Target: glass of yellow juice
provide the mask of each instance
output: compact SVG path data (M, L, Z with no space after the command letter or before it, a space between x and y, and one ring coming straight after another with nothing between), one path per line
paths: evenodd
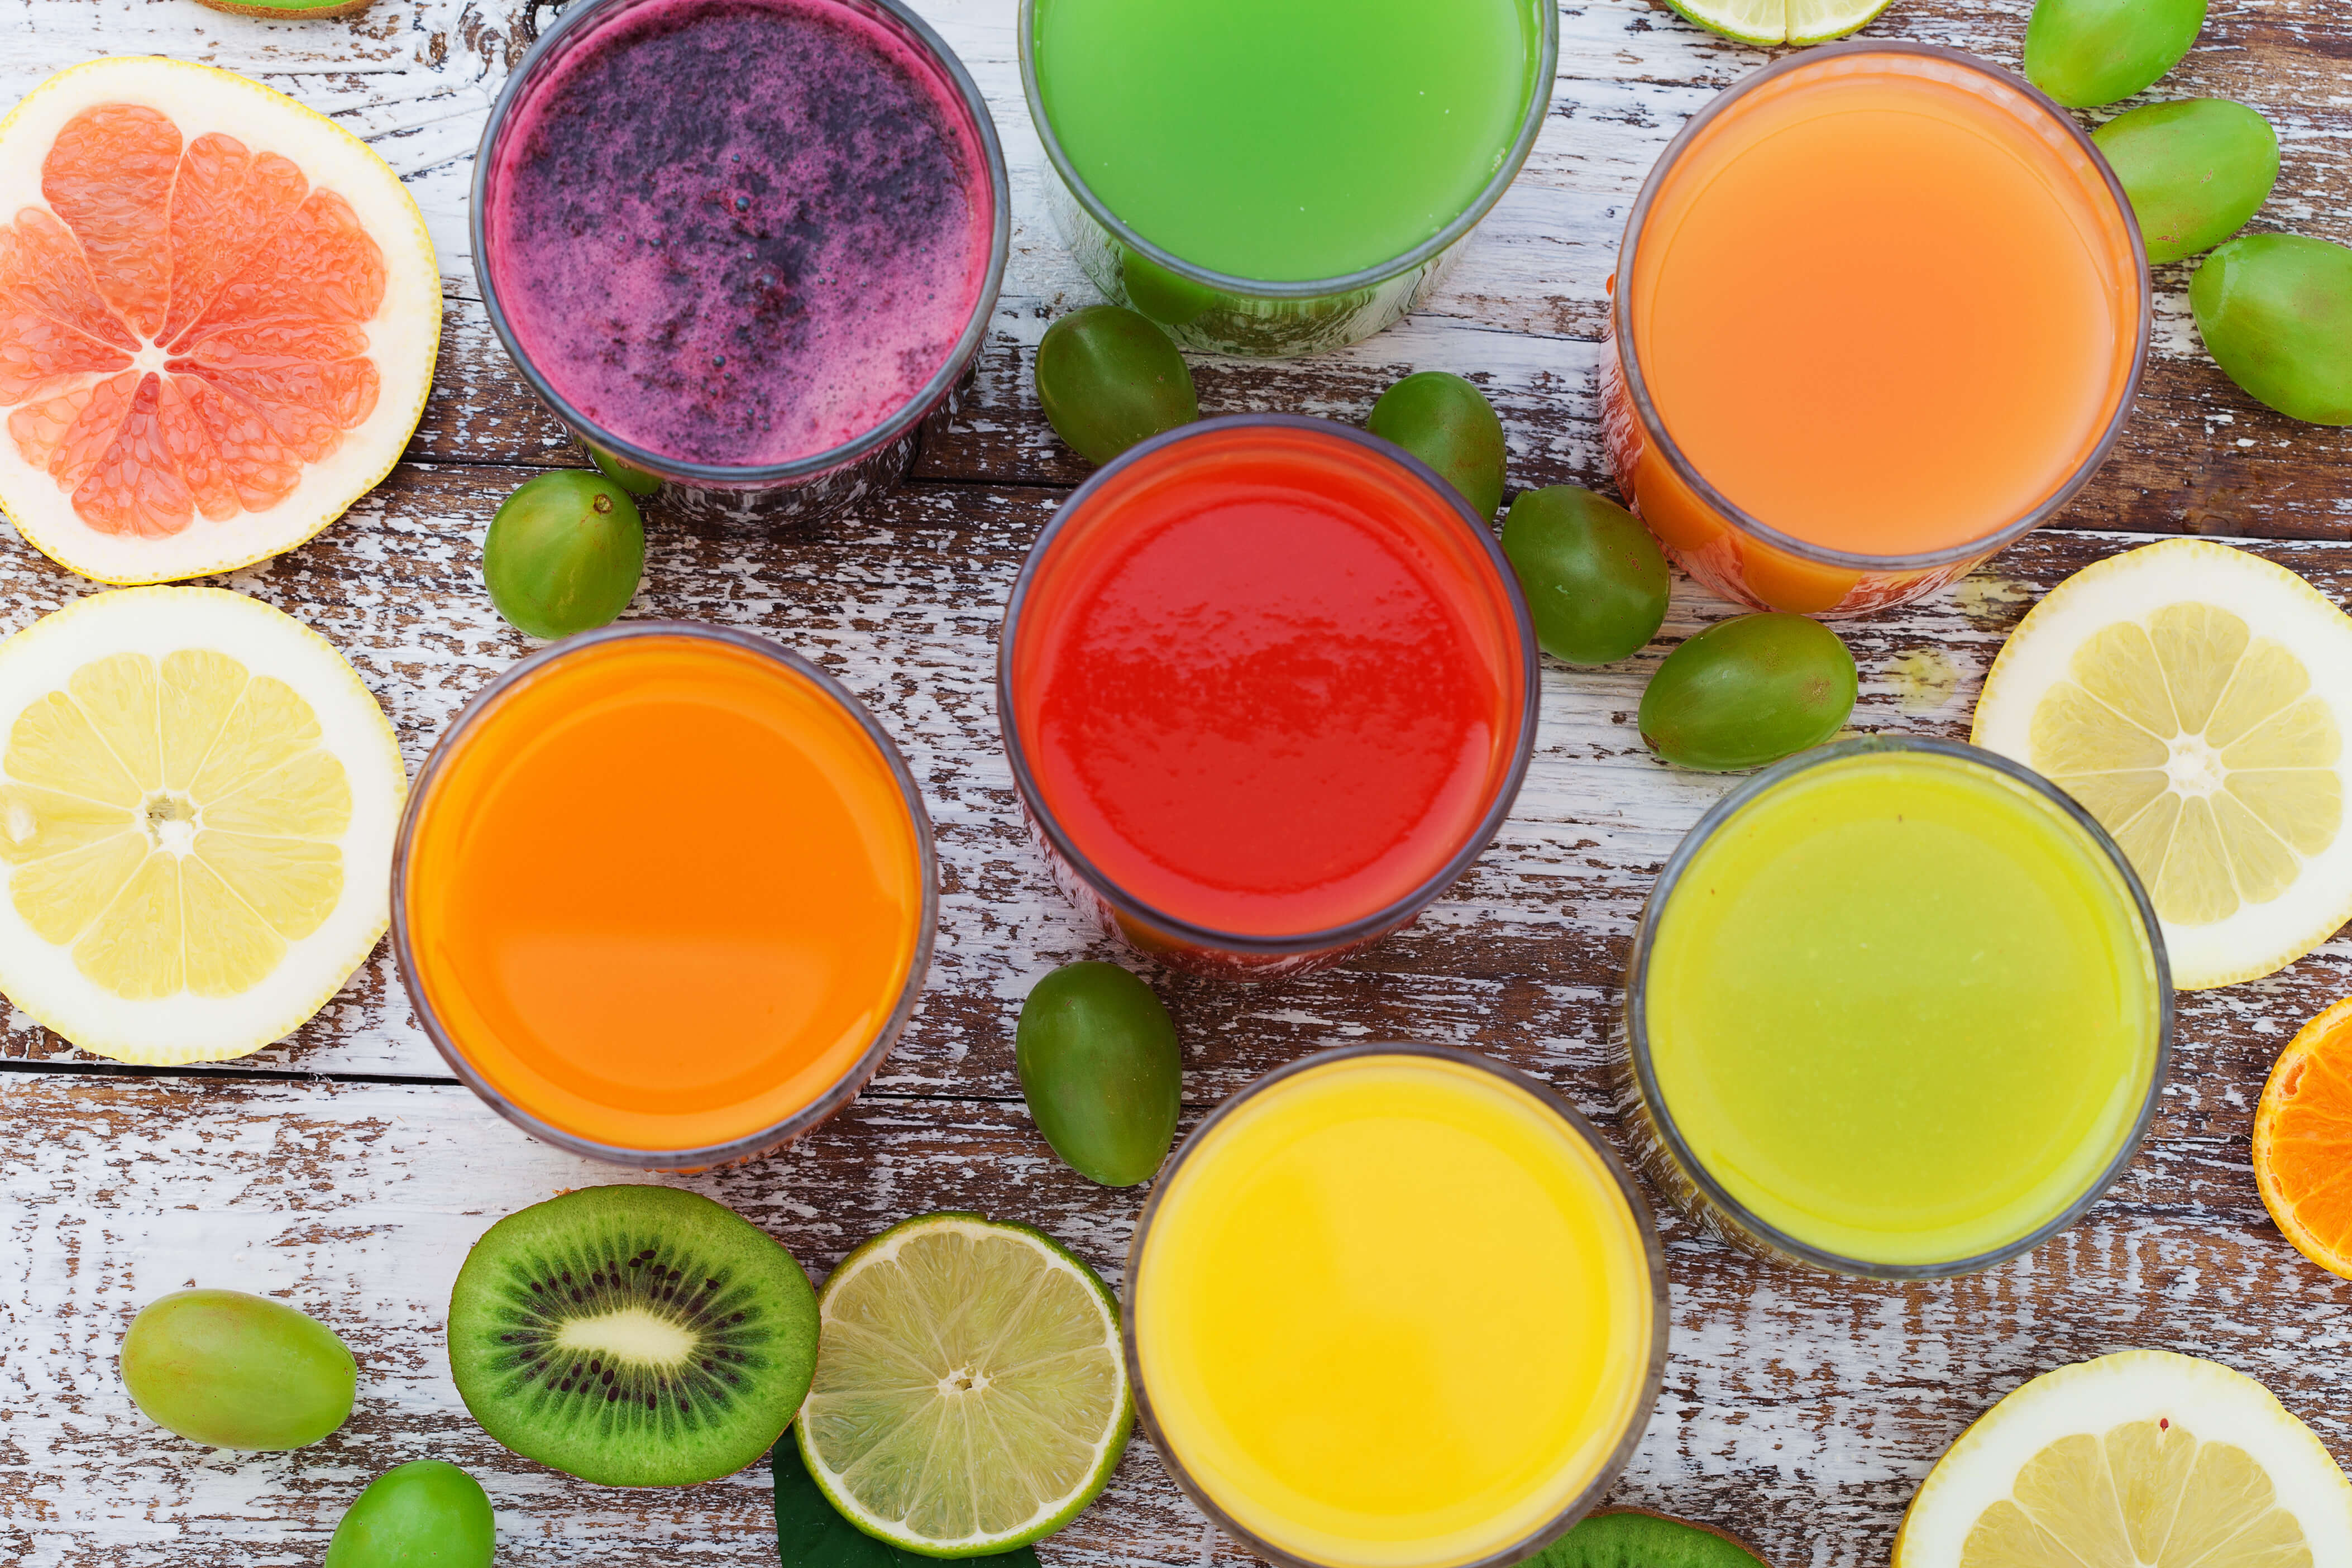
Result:
M1590 1126L1547 1088L1496 1062L1451 1047L1380 1043L1323 1052L1269 1074L1225 1103L1192 1133L1163 1173L1139 1222L1130 1254L1125 1348L1143 1423L1172 1478L1221 1528L1270 1562L1304 1568L1444 1568L1516 1562L1569 1529L1611 1486L1638 1443L1660 1388L1669 1318L1664 1274L1648 1211L1621 1163Z
M1936 1278L1983 1269L2023 1253L2080 1217L2116 1179L2146 1133L2166 1074L2173 1021L2171 985L2158 921L2130 865L2095 820L2056 787L2020 764L1972 747L1924 738L1869 737L1800 753L1737 788L1691 830L1655 885L1633 948L1625 1008L1643 1168L1674 1201L1736 1244L1838 1272L1881 1279Z

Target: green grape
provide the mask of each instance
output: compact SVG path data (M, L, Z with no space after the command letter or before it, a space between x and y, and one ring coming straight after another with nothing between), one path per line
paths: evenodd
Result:
M1016 1029L1016 1066L1024 1099L1047 1142L1070 1167L1105 1186L1127 1186L1143 1181L1159 1170L1172 1144L1180 1107L1181 1058L1172 1021L1154 993L1130 972L1108 963L1083 962L1060 967L1035 984L1024 1003Z
M2023 68L2028 79L2061 104L2072 108L2099 107L2138 93L2155 83L2180 61L2196 40L2206 15L2206 0L2037 0L2024 40Z
M586 447L595 467L635 499L642 500L651 497L661 489L664 480L659 476L628 463L615 456L592 445Z
M2191 282L2189 302L2208 351L2236 384L2256 399L2294 418L2324 426L2352 426L2352 248L2315 238L2278 233L2242 237L2220 247L2200 266Z
M1645 646L1659 629L1668 605L1671 576L1657 542L1633 514L1605 499L1576 487L1560 486L1523 492L1514 500L1505 520L1501 542L1521 584L1539 644L1546 652L1574 664L1595 665L1623 659Z
M2268 198L2280 169L2279 147L2273 129L2259 112L2231 100L2202 99L2147 105L2126 111L2095 132L2093 138L2112 166L2135 208L2153 265L2177 261L2217 246L2242 228Z
M1505 480L1506 443L1499 419L1483 395L1465 378L1441 371L1410 374L1388 389L1377 402L1366 425L1371 433L1403 447L1446 479L1481 519L1491 519L1500 505Z
M490 1568L495 1552L495 1516L484 1489L465 1469L438 1460L420 1460L398 1466L373 1479L346 1511L331 1539L322 1568Z
M1637 722L1643 742L1666 762L1704 772L1755 768L1830 740L1849 718L1858 691L1857 671L1850 652L1835 635L1817 621L1789 613L1747 615L1712 626L1677 647L1654 673L1642 698Z
M642 580L646 546L639 510L623 484L595 470L565 470L535 477L518 488L497 510L483 549L483 573L493 604L506 619L530 637L554 639L608 624L625 609Z
M163 1297L138 1312L122 1344L120 1365L125 1386L142 1415L182 1437L207 1446L247 1450L284 1450L308 1446L336 1431L349 1415L356 1393L356 1364L337 1334L310 1317L275 1300L222 1289L194 1289Z
M1097 465L1107 462L1139 441L1200 418L1198 402L1187 364L1167 335L1143 316L1118 306L1097 305L1081 309L1054 322L1041 342L1034 365L1035 386L1041 406L1057 435L1080 456Z

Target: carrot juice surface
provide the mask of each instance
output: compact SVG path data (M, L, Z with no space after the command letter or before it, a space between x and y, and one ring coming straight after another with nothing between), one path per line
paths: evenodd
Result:
M921 940L925 888L919 829L888 758L840 699L776 658L714 637L678 634L617 637L556 657L473 714L429 783L412 830L404 884L416 980L451 1042L494 1090L527 1113L580 1139L637 1151L701 1150L754 1135L809 1106L855 1070L898 1006Z
M1211 428L1146 455L1076 501L1034 569L1014 637L1011 673L1014 725L1043 804L1077 850L1111 884L1160 914L1215 931L1276 938L1331 931L1378 913L1423 888L1471 841L1511 773L1527 691L1509 591L1454 504L1392 459L1341 436L1296 426Z
M1873 557L1931 552L1984 538L2034 511L2092 458L2127 393L2137 347L2140 267L2125 215L2092 154L2021 87L1939 58L1893 52L1839 53L1758 87L1703 127L1660 183L1626 272L1634 352L1664 428L1702 478L1758 521L1811 544Z

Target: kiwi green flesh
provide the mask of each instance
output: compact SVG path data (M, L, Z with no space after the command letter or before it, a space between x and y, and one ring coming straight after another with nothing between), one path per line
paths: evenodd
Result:
M1716 1529L1636 1510L1616 1510L1591 1514L1533 1560L1534 1568L1764 1568L1760 1559L1735 1537Z
M616 1185L579 1190L510 1215L486 1232L460 1269L450 1307L448 1345L454 1380L470 1413L492 1437L521 1455L590 1482L620 1486L684 1485L732 1474L767 1451L795 1414L810 1385L817 1338L815 1295L795 1259L770 1237L724 1206L694 1194L655 1185Z
M373 0L255 0L251 3L242 3L238 0L198 0L213 9L228 14L265 17L297 16L314 17L331 17L353 15L367 8Z

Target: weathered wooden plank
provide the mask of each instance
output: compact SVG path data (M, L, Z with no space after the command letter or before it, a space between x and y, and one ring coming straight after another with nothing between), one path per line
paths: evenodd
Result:
M12 1228L0 1285L13 1324L0 1389L0 1540L18 1564L179 1568L314 1562L326 1531L369 1474L427 1455L465 1464L488 1486L516 1559L626 1568L667 1562L772 1563L761 1471L684 1491L616 1492L572 1482L508 1454L474 1429L447 1378L440 1339L448 1289L467 1246L501 1213L613 1173L514 1137L456 1087L280 1087L224 1082L68 1079L0 1073L0 1109L15 1136L0 1173ZM2306 1265L2266 1227L2248 1174L2233 1152L2192 1141L2155 1152L2089 1221L2026 1259L1969 1280L1895 1289L1756 1264L1665 1223L1674 1289L1673 1352L1666 1390L1619 1499L1712 1519L1750 1533L1783 1568L1881 1562L1909 1490L1952 1436L1998 1394L2046 1367L2133 1342L2211 1354L2265 1380L2343 1457L2352 1457L2352 1423L2340 1394L2352 1287ZM867 1102L779 1157L685 1181L769 1228L818 1277L863 1237L910 1213L959 1205L1043 1225L1117 1280L1140 1194L1104 1192L1057 1165L1015 1108L967 1102ZM112 1366L121 1334L140 1303L193 1282L274 1293L321 1316L352 1342L365 1379L358 1413L341 1434L307 1451L274 1457L208 1453L171 1438L136 1415ZM1109 1497L1045 1549L1055 1564L1231 1562L1138 1443Z
M942 485L904 490L861 515L772 541L730 531L661 526L636 615L688 616L760 629L822 659L881 715L924 783L938 834L944 884L940 941L925 1003L877 1084L887 1092L1013 1096L1009 1028L1029 984L1054 963L1117 952L1064 901L1019 826L997 731L992 687L995 633L1013 573L1056 498L1053 492ZM1684 594L1658 646L1622 666L1590 671L1546 661L1538 758L1500 841L1423 921L1338 971L1263 990L1164 979L1186 1025L1195 1100L1210 1101L1319 1041L1363 1031L1458 1038L1528 1066L1583 1060L1607 1030L1626 943L1655 869L1728 780L1667 769L1643 752L1632 728L1642 686L1670 643L1729 612L1721 603ZM478 545L499 489L494 471L406 468L365 510L302 551L229 581L314 625L345 648L394 717L413 771L461 703L531 644L498 620L478 584ZM1980 677L2022 608L2063 575L2135 539L2053 531L2024 542L1958 589L1928 604L1845 626L1865 679L1854 728L1963 735ZM2233 1085L2255 1084L2287 1032L2345 989L2352 945L2341 939L2276 980L2195 997L2183 1013L2184 1055ZM446 1075L412 1016L383 948L312 1026L245 1064L280 1071ZM14 629L79 590L52 567L0 554L0 630ZM2352 600L2352 548L2310 542L2254 545L2342 600ZM2202 1135L2240 1115L2184 1070L2167 1129ZM64 1048L16 1016L0 1038L6 1055L68 1060Z

